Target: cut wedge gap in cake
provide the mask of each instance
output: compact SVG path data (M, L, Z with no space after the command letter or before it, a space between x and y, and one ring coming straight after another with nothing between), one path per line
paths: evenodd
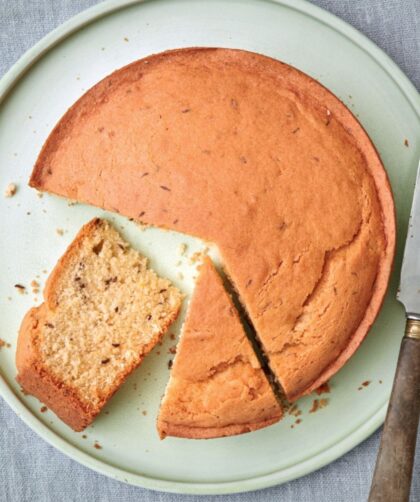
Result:
M26 392L35 396L53 411L74 430L79 431L87 427L126 378L142 361L145 356L159 341L169 326L177 317L182 301L182 295L168 280L157 276L153 271L147 268L147 259L131 247L106 220L96 218L82 228L52 272L45 287L43 304L29 311L22 322L17 347L16 361L18 372L17 380Z
M206 257L201 267L178 345L166 391L161 404L157 424L160 437L173 436L198 439L207 439L235 435L259 429L277 422L282 416L282 411L250 342L244 330L232 300L210 258Z
M292 404L288 401L286 394L274 372L270 369L269 359L264 351L263 345L252 322L244 304L241 300L239 293L235 287L235 285L224 269L220 273L224 286L231 298L236 309L246 335L260 364L261 368L264 372L268 381L279 404L282 409L285 410Z

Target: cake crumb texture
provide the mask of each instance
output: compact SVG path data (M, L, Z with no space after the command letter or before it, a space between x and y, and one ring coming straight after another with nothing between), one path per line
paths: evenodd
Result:
M73 428L80 430L90 422L133 369L139 365L143 358L160 339L167 328L176 317L181 303L181 293L167 280L159 277L147 267L147 259L132 248L106 220L96 219L84 226L50 275L44 293L45 302L28 313L22 325L18 343L17 354L18 380L26 391L36 396Z

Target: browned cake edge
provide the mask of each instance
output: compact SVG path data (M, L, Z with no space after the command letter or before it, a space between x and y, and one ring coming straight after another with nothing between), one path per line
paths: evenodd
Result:
M56 414L59 418L76 431L81 431L90 424L99 411L98 409L90 409L80 400L75 391L61 382L56 380L52 374L42 365L34 340L40 328L40 324L45 317L45 303L40 307L32 308L25 316L22 322L17 343L16 362L18 373L16 378L24 391L36 397Z
M387 172L384 167L379 154L362 125L346 106L328 90L324 88L326 92L326 102L336 116L346 127L349 133L355 138L357 147L366 159L367 168L374 181L382 215L383 232L385 240L385 245L377 273L370 302L358 327L353 334L345 348L333 362L323 370L321 374L313 381L311 385L303 389L297 389L295 393L286 397L292 402L304 395L308 395L327 381L348 361L362 343L379 314L386 295L393 266L396 249L396 214L392 190ZM342 107L334 107L334 102L342 103Z
M157 425L160 437L161 440L169 436L191 439L211 439L242 434L254 431L271 425L279 421L281 416L269 419L260 422L243 424L234 424L223 427L208 427L204 428L179 425L158 419Z

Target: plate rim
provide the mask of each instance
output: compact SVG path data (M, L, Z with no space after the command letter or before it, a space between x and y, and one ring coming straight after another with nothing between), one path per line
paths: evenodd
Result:
M380 407L363 425L333 444L309 458L280 470L276 470L268 474L232 481L207 483L175 481L151 477L123 470L82 451L50 429L37 417L32 412L6 382L0 372L0 395L13 410L36 434L63 453L77 462L95 471L122 482L149 489L172 493L212 495L245 492L269 487L298 478L321 468L345 454L372 434L384 421L388 399ZM394 61L373 42L346 22L327 11L304 0L265 0L263 1L286 7L313 18L344 36L366 53L383 69L399 88L416 115L420 118L420 99L414 85ZM83 11L68 20L49 33L23 54L19 59L5 74L0 81L0 106L8 94L29 69L49 51L70 35L89 24L116 11L152 0L106 0Z

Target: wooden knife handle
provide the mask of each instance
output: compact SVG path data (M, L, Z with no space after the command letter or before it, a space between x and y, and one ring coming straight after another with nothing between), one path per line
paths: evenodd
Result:
M382 436L369 498L369 502L405 502L409 500L412 472L420 410L420 338L410 336L409 331L410 325L408 320L406 333L401 346L396 373Z

